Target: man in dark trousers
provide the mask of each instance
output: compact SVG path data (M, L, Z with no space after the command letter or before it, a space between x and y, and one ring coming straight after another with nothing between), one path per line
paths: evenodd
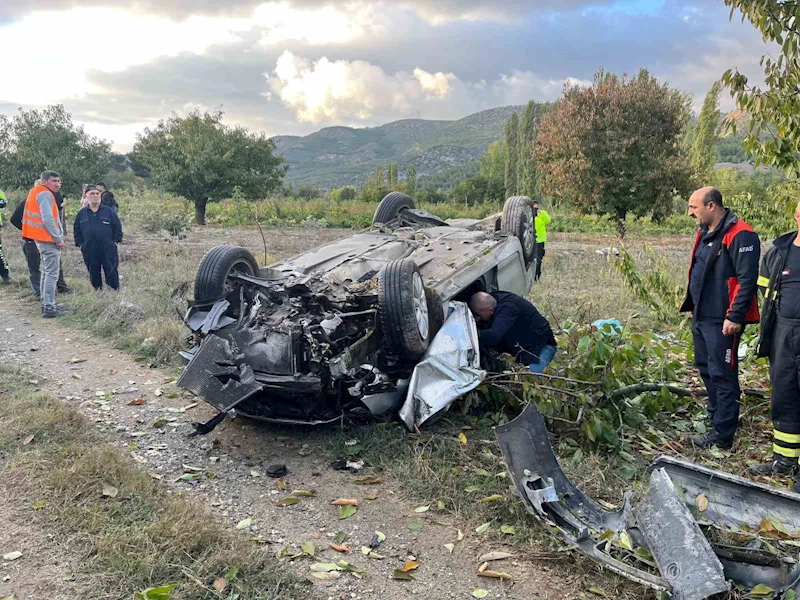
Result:
M800 373L797 368L800 363L800 235L800 204L797 205L794 216L799 231L788 233L776 239L762 261L758 284L764 295L762 311L760 336L757 347L757 357L769 357L773 430L772 461L753 466L749 469L755 474L771 476L797 474L800 455ZM795 479L793 490L800 493L800 479Z
M88 204L78 212L74 222L74 237L76 246L80 247L89 275L92 286L96 289L101 289L103 285L101 270L105 278L106 284L116 291L119 287L117 244L122 241L123 234L121 224L115 212L111 208L101 205L101 195L99 189L93 185L89 185L86 189L85 194Z
M695 361L708 392L708 413L711 426L705 433L693 436L692 441L696 447L707 448L715 445L721 448L731 448L738 425L740 392L738 376L738 344L745 324L758 322L759 316L756 294L760 248L759 238L752 228L724 206L721 193L713 187L704 187L693 193L689 201L688 215L697 220L699 226L692 253L687 292L681 311L691 312L695 357Z
M2 240L0 238L0 279L2 279L3 284L10 284L11 282L9 267L7 262L3 253ZM6 198L4 193L0 190L0 228L4 227L4 221L2 211L6 206Z
M41 259L34 240L28 239L23 236L21 240L21 248L26 259L32 291L36 297L40 297L41 272L40 267ZM10 218L12 224L21 231L25 202L24 201L19 204ZM56 287L57 293L71 293L71 289L65 282L63 270L63 260L59 267L59 274ZM59 190L58 192L54 194L59 213L59 218L66 234L63 206L63 196ZM34 183L35 186L41 184L41 180L37 179Z
M492 348L515 356L516 362L527 365L532 372L537 373L542 372L552 360L556 351L556 341L549 323L528 300L510 292L496 292L491 294L484 292L476 292L469 301L470 310L479 318L479 342L481 347Z

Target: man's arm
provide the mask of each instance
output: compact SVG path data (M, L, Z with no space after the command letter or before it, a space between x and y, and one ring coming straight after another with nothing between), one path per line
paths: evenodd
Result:
M498 306L497 311L493 318L491 327L479 331L479 341L480 345L489 347L498 345L514 324L517 318L518 312L516 307L510 304L506 304L502 306Z
M48 191L43 191L38 194L36 198L44 227L51 236L55 245L63 244L63 238L58 217L53 218L52 212L55 201L53 195Z
M16 208L10 218L11 223L18 229L21 231L22 229L22 224L23 216L25 205L26 200L23 200Z
M73 227L73 235L76 247L80 247L83 245L83 241L82 230L80 224L81 219L80 218L81 211L79 211L74 220Z
M120 220L116 212L112 211L112 217L111 221L112 231L112 237L115 243L120 243L123 238L123 232Z
M545 225L549 224L552 220L547 210L540 209L537 216L541 219L542 223Z
M740 325L744 323L744 318L753 301L756 292L759 270L760 242L756 232L742 231L735 236L729 250L734 266L739 288L727 312L726 318L733 323Z
M771 276L770 269L770 263L774 254L774 247L766 253L764 258L761 262L758 279L757 280L757 291L761 291L762 297L767 298L768 289Z

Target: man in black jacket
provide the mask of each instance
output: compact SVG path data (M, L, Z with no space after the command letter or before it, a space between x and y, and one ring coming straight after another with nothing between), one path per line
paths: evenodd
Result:
M118 204L112 192L106 189L104 182L99 182L95 185L99 190L101 194L101 205L105 206L111 209L116 215L118 212Z
M758 284L764 295L761 320L761 330L756 352L759 357L769 357L773 430L773 457L771 461L751 467L751 472L762 475L784 475L797 473L800 454L800 374L797 369L800 362L800 238L797 232L791 232L776 239L762 261ZM797 205L794 217L800 232L800 204ZM794 491L800 492L800 478L794 484Z
M477 292L469 301L470 310L479 318L479 344L485 348L494 348L502 352L514 355L518 363L527 365L532 372L542 372L552 360L556 351L556 341L549 323L529 301L515 294L508 292L497 292L493 293Z
M74 223L74 232L75 244L81 249L89 274L91 284L96 289L101 289L103 284L101 269L105 279L106 284L116 291L119 287L117 244L122 241L123 234L121 224L115 212L109 208L101 205L101 195L99 189L93 185L88 185L84 194L89 203L77 213Z
M730 449L738 426L740 391L738 376L738 343L745 324L758 322L758 308L755 296L760 252L759 238L752 228L724 206L721 193L713 187L705 187L693 193L689 201L689 215L697 220L699 226L692 255L687 292L681 311L693 313L692 327L696 365L706 386L708 394L708 414L712 426L705 433L691 437L695 446L705 448L715 445Z
M26 259L32 290L36 297L40 297L41 274L40 265L41 261L39 252L34 241L23 237L21 240L21 249ZM10 219L11 222L17 229L22 230L22 222L25 205L24 200L18 204ZM71 293L71 289L65 282L62 262L59 269L59 274L57 282L57 292L66 294ZM54 194L62 226L62 230L66 232L64 216L63 203L63 194L59 191ZM40 185L41 180L36 180L33 185Z

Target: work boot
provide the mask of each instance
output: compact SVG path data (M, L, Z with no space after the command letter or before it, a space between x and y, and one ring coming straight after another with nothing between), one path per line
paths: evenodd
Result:
M712 428L702 434L695 435L690 438L695 447L706 449L715 446L721 449L731 449L734 440L725 441L721 440L719 435L716 429L712 427Z
M42 317L47 319L51 318L55 318L63 316L65 312L63 308L55 307L49 307L47 308L43 308L42 313Z
M71 294L73 290L68 286L66 284L62 286L57 288L57 293L67 294Z
M10 276L7 275L2 277L2 281L4 285L8 285L12 283L12 280Z
M779 455L774 455L773 460L769 462L766 462L750 466L748 469L752 474L764 476L771 476L794 475L798 469L798 459L786 457Z

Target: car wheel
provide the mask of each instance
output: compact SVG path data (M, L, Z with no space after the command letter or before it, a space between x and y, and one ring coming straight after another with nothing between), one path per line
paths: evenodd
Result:
M390 192L381 200L377 207L373 217L373 225L377 223L385 224L395 219L399 214L400 210L405 209L413 209L415 206L413 199L409 196L400 192Z
M428 346L431 333L431 325L426 292L416 263L412 259L407 258L389 262L378 274L378 290L380 321L386 344L392 353L405 360L412 361L421 358Z
M501 222L501 230L517 237L521 243L526 266L532 263L536 256L536 239L534 219L535 216L532 199L526 196L515 196L507 199L504 205Z
M256 275L258 271L257 261L250 251L241 247L226 245L211 248L204 256L199 265L195 280L194 291L195 304L211 304L226 296L231 290L227 283L227 279L230 274L236 272L248 275Z

